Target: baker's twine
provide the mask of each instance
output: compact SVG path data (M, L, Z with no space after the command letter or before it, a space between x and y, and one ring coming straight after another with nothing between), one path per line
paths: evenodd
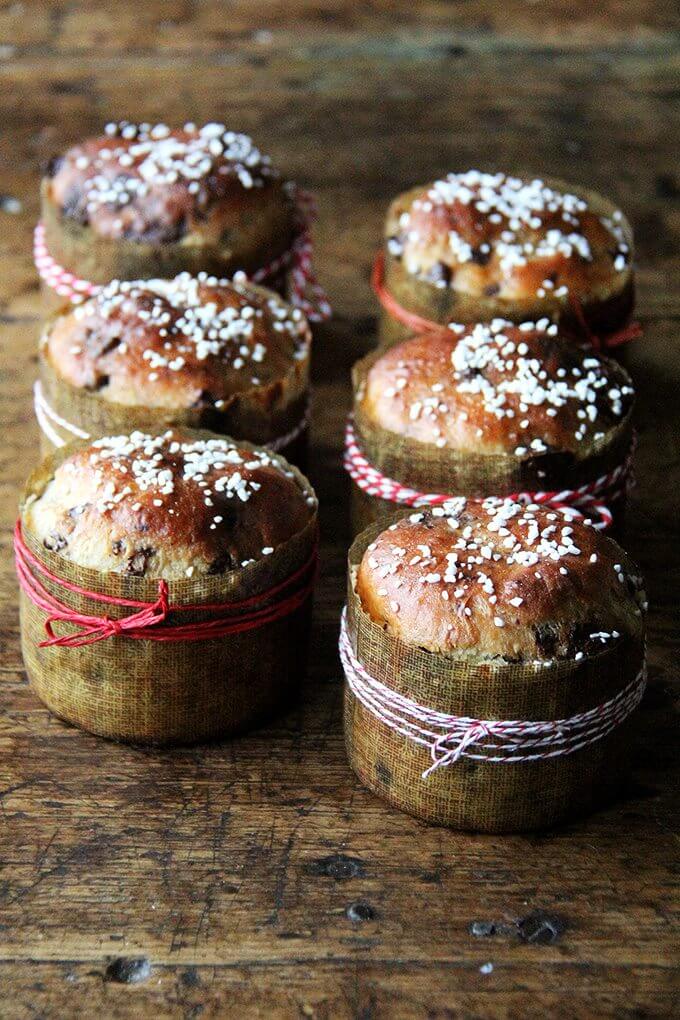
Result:
M263 284L276 277L282 270L289 270L291 278L291 304L301 310L310 321L318 322L327 320L333 314L328 299L313 270L313 245L311 237L311 225L316 217L316 206L313 196L303 188L295 187L294 194L296 213L296 236L289 250L252 274L249 279L254 283ZM41 280L60 296L66 298L73 304L79 304L96 294L100 286L73 274L57 263L50 254L46 245L44 224L39 221L34 232L34 261Z
M41 382L39 380L34 383L33 394L36 419L41 430L55 448L63 448L70 440L66 440L60 436L56 430L55 426L70 434L75 439L91 439L91 435L65 419L54 410L45 398ZM308 399L302 418L289 432L261 445L274 452L280 452L294 442L308 428L311 414L311 403Z
M553 491L517 492L506 494L502 497L525 505L540 505L560 512L570 519L589 519L596 530L607 530L613 524L613 514L603 500L611 502L627 494L632 484L631 467L634 450L634 441L625 460L610 472L593 481L576 488ZM358 488L367 495L408 507L419 508L439 506L456 497L451 494L425 493L403 485L399 482L384 475L368 461L359 444L354 429L351 415L347 423L345 436L344 467Z
M433 763L421 774L426 779L439 769L453 765L463 757L487 763L525 763L546 760L575 753L605 737L624 722L640 703L646 686L646 669L644 665L638 674L611 699L589 710L565 719L538 721L528 720L483 720L443 713L413 701L372 677L354 654L348 632L346 608L342 614L339 647L341 661L349 688L365 709L387 727L429 751Z
M447 325L421 316L404 308L387 288L385 281L385 257L384 250L380 249L375 258L371 278L371 286L381 305L390 316L409 328L415 334L445 330ZM639 322L631 322L619 330L600 335L593 332L586 320L581 302L573 295L570 299L570 307L586 339L595 350L612 349L642 337L643 331Z
M164 642L180 642L212 639L253 630L288 616L301 607L311 595L315 580L317 553L316 545L306 562L285 579L267 590L237 602L223 603L172 604L169 599L169 585L163 578L158 583L158 599L150 603L89 591L51 572L25 544L19 519L14 530L15 564L20 587L31 602L48 616L45 622L46 639L39 642L39 647L82 647L113 637ZM100 603L132 609L133 613L118 619L81 613L62 602L45 587L39 575L46 578L61 589ZM211 619L187 624L167 624L170 615L186 612L210 613ZM77 627L75 631L59 635L54 632L54 624L64 622Z

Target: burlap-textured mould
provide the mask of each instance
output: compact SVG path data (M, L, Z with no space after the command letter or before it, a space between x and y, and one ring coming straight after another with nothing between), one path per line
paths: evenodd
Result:
M285 377L235 393L219 407L159 408L144 406L130 406L106 400L96 391L74 386L59 376L44 353L52 323L48 322L40 342L39 355L39 378L34 389L34 407L40 430L41 452L45 455L75 440L115 434L126 434L135 430L155 432L173 426L203 429L266 446L304 468L307 456L310 406L309 381L309 357L293 360ZM255 293L267 295L265 288L248 284Z
M222 575L173 580L164 584L170 611L161 613L160 580L99 571L80 566L47 549L23 525L23 511L28 497L41 492L61 460L76 447L48 457L27 481L16 536L17 559L45 591L79 615L96 618L107 617L102 639L79 645L44 645L50 614L20 590L21 647L29 680L38 697L60 718L98 735L126 742L160 745L189 744L239 733L294 703L306 665L317 542L316 513L306 526L270 555ZM115 623L145 608L157 620L133 637L117 631ZM192 631L212 621L220 636L191 639L173 628L181 627ZM55 635L77 635L95 624L52 622ZM100 602L96 595L134 603L127 606ZM307 490L310 484L292 467L297 482ZM197 437L216 438L206 433L196 433Z
M632 714L644 690L644 643L629 639L580 661L556 661L550 664L479 662L408 645L372 620L362 607L354 586L356 572L365 550L381 530L374 525L356 539L349 553L347 636L350 652L373 679L408 699L431 710L472 720L569 720L615 699L612 728L601 737L571 753L542 757L540 752L559 746L559 734L553 736L549 747L538 742L530 749L539 756L533 761L492 761L493 751L473 746L454 761L433 769L432 765L446 751L417 742L418 728L406 736L377 718L345 685L345 737L350 764L363 784L397 808L427 821L459 829L495 833L531 830L546 827L606 803L619 790L629 770Z
M397 197L390 208L385 229L385 248L378 253L374 267L372 283L380 304L379 340L382 345L391 345L417 333L456 322L460 323L486 321L499 317L518 323L547 315L580 337L584 335L597 343L601 337L604 346L614 346L640 335L639 326L633 325L629 331L623 329L630 320L635 301L633 262L633 231L628 221L611 202L593 191L574 187L556 179L545 178L544 184L561 192L569 192L585 200L591 210L602 217L617 216L617 226L630 254L627 267L620 275L619 285L608 294L594 297L582 294L577 302L567 297L555 297L554 289L540 296L531 294L511 300L503 299L493 292L474 294L456 288L454 284L439 286L408 271L398 254L390 250L390 241L400 217L423 188L414 188Z
M531 457L519 458L510 454L476 455L438 448L434 443L424 443L385 429L368 420L358 405L358 399L371 366L383 354L379 348L354 364L352 375L355 403L346 450L346 466L350 474L358 475L349 462L351 449L357 449L365 460L384 477L423 494L465 495L471 497L504 496L528 493L575 491L607 476L613 476L612 485L602 487L602 499L598 506L607 506L603 516L608 522L610 513L619 529L623 523L634 438L632 410L612 428L607 446L596 454L578 459L556 452L539 453ZM352 480L351 495L352 526L354 535L373 522L409 512L415 506L428 505L427 501L406 503L380 497L381 486L371 483L370 479ZM566 503L578 509L578 502L567 498Z

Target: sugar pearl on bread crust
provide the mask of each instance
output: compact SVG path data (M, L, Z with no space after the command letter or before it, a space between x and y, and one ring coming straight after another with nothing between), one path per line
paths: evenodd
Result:
M539 179L522 179L501 173L489 174L473 170L463 173L453 173L422 188L417 188L395 200L388 216L386 231L390 256L400 259L409 273L440 288L449 287L472 294L493 294L501 299L516 300L532 296L566 304L569 298L607 297L630 274L632 251L623 215L613 207L606 212L593 209L585 196Z
M43 350L56 374L73 386L96 392L101 399L124 405L174 408L211 407L222 409L235 394L254 389L264 389L294 373L309 358L310 332L303 315L270 291L250 285L240 273L233 281L221 280L203 273L195 277L183 273L171 280L113 281L87 302L55 320L44 336Z
M373 361L358 393L358 405L367 421L387 430L435 446L468 453L507 454L521 459L550 451L566 452L582 458L605 446L608 434L625 420L631 409L634 392L629 378L620 365L579 346L546 319L517 325L497 318L490 323L466 326L454 324L448 329L407 340L391 348Z
M58 467L42 492L25 509L25 524L47 548L83 566L137 576L179 578L201 574L219 574L240 567L244 561L257 560L302 530L310 521L316 508L314 493L303 485L285 462L264 450L250 450L225 439L177 429L153 436L138 432L125 436L106 437L70 453Z
M466 500L461 497L433 510L420 512L404 517L381 533L364 555L356 576L356 590L365 611L404 641L433 651L447 651L471 660L501 660L538 663L593 654L625 636L641 637L646 603L640 576L627 555L612 541L585 524L568 520L561 513L537 507L527 507L505 500Z
M239 205L249 208L250 196L259 194L261 203L271 201L280 208L292 208L285 183L249 137L216 123L172 129L165 125L135 124L124 121L107 125L103 135L84 140L51 164L48 181L50 195L65 219L91 227L101 237L157 244L177 242L197 228L217 242L222 228Z

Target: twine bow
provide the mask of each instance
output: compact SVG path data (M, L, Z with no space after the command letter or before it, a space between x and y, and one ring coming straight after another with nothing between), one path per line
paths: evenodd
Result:
M170 604L168 583L163 578L158 581L158 598L151 603L93 592L66 580L48 569L27 546L23 538L21 523L18 519L14 532L15 564L20 587L31 602L47 615L44 625L48 637L40 642L40 647L81 647L114 637L171 642L202 640L248 631L288 616L301 607L311 595L315 579L317 554L316 543L307 561L287 577L267 590L237 602ZM119 618L84 614L65 604L45 587L38 575L43 576L63 590L101 603L136 610L129 615ZM159 626L166 623L170 615L186 612L208 613L211 618L195 623ZM64 634L55 634L54 623L70 623L76 630Z

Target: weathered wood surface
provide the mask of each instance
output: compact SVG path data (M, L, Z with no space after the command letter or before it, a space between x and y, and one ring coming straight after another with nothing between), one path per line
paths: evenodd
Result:
M674 161L678 134L678 53L674 4L646 2L370 3L58 2L0 2L0 192L22 203L0 202L0 342L2 346L0 488L2 564L0 575L0 1014L4 1017L377 1017L670 1016L677 991L677 732L672 717L678 670L680 411L678 236L680 232L680 178ZM371 344L374 309L366 281L385 205L394 192L446 169L478 165L549 173L602 189L620 201L635 225L639 244L640 312L648 333L630 359L639 389L639 480L627 540L648 576L651 599L650 682L635 746L636 774L625 801L587 820L532 837L488 838L435 830L391 811L357 785L345 764L341 731L340 675L335 648L347 540L346 487L338 459L351 362ZM30 252L40 162L68 142L118 116L169 121L222 119L253 134L289 172L319 195L318 262L338 315L318 337L312 475L322 500L324 541L311 673L301 708L249 738L210 748L162 752L127 749L91 738L50 718L26 686L19 652L10 538L18 488L38 446L29 402L40 308ZM137 970L119 961L144 957Z

